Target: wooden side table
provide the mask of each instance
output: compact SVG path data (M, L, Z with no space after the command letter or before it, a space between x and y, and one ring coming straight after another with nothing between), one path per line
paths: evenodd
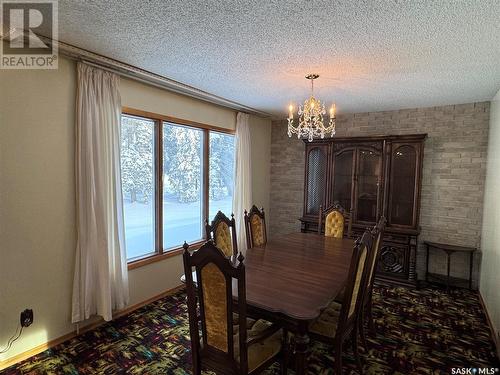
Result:
M444 283L448 292L451 280L455 285L459 284L468 283L468 288L472 290L472 281L473 263L474 253L479 250L477 248L457 246L453 245L424 241L427 250L426 269L426 275L425 280L428 282ZM461 278L450 277L451 255L456 252L464 252L470 254L469 265L469 280L459 279ZM437 249L445 252L447 256L447 275L442 275L428 272L429 266L429 254L431 248Z

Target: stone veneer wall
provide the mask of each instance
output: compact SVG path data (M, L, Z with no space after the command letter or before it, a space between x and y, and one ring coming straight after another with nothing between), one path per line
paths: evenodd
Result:
M417 255L417 270L419 278L423 278L425 267L425 250L422 244L423 240L428 240L466 246L479 246L480 242L488 133L490 102L378 112L373 112L339 115L337 121L337 136L346 136L383 135L428 133L428 137L425 142L421 202L420 224L422 228ZM271 164L270 231L272 235L300 230L298 218L302 215L303 205L304 161L304 141L288 138L286 131L286 121L274 121L272 125ZM468 277L468 257L457 254L452 257L452 276ZM442 254L432 253L430 265L431 271L442 273L446 272L446 259ZM474 280L478 280L480 258L474 260Z

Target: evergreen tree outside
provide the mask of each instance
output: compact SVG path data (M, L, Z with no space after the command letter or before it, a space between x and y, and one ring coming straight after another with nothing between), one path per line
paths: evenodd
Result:
M212 132L210 134L210 152L209 175L209 196L211 200L219 200L233 195L234 185L234 136L222 133Z
M121 130L121 161L122 187L124 194L130 197L131 202L140 201L147 204L153 195L154 157L154 122L149 120L136 118L128 116L123 116Z
M172 196L182 203L194 202L200 200L202 186L202 147L203 131L198 129L191 128L165 123L163 130L163 170L164 196L168 198Z

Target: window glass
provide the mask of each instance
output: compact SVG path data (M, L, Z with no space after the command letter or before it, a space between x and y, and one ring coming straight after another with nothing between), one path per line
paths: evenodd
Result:
M121 118L121 130L120 149L125 228L125 240L128 260L132 261L181 247L184 241L192 243L205 239L205 214L210 222L219 210L231 217L235 178L235 137L231 134L177 124L133 115L123 114ZM158 141L156 136L162 136L160 154L155 156ZM159 183L158 178L162 179L162 192L155 195L155 190ZM208 161L204 161L206 141L208 148ZM162 245L156 242L161 232L163 240ZM204 198L208 189L208 203ZM163 166L161 171L156 170L157 166ZM163 215L155 217L159 211Z
M226 214L229 218L232 212L232 202L234 189L235 147L235 137L229 134L211 131L209 143L210 147L209 154L209 216L208 220L211 221L219 210Z
M125 234L126 250L128 259L143 257L155 252L155 217L154 148L154 121L142 118L123 115L121 119L121 171L124 206Z
M204 130L178 125L165 122L163 126L163 249L178 248L185 241L190 243L203 239L203 142Z

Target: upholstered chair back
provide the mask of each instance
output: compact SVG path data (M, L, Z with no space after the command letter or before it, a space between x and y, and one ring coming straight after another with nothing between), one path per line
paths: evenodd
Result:
M358 316L363 300L364 293L367 287L369 264L372 248L372 237L370 231L366 231L361 238L357 240L353 251L345 292L345 296L340 315L340 319L341 323L352 321Z
M348 314L348 318L352 317L355 311L357 301L361 286L362 277L365 270L366 260L368 254L368 250L369 250L366 246L362 246L360 253L359 260L357 268L355 275L355 282L352 291L352 296Z
M208 345L212 346L227 353L228 349L227 318L227 287L225 278L223 272L213 263L207 263L201 270L202 282L202 290L204 310L204 321L206 329L206 337Z
M326 215L325 220L325 236L328 236L338 238L343 238L344 230L344 216L339 210L334 210Z
M386 219L382 216L371 232L372 237L374 242L373 245L372 255L369 259L369 271L368 275L367 286L363 300L363 305L366 306L371 305L372 301L373 290L377 265L378 261L380 257L380 249L382 245L383 237L386 223Z
M245 209L244 215L246 235L247 241L247 247L251 248L255 246L261 246L267 243L267 238L264 209L263 208L259 210L254 204L248 213Z
M219 248L227 257L230 257L237 254L238 250L236 240L236 226L233 213L230 220L226 215L219 210L210 225L207 219L205 226L207 239L213 239L215 246Z
M264 224L262 219L256 215L253 215L251 220L250 222L250 226L252 229L252 242L255 246L259 246L264 244L266 241L265 242L264 231Z
M209 240L198 250L190 254L187 243L184 247L183 259L186 282L191 343L194 370L199 369L203 360L220 361L222 366L229 364L228 368L238 368L242 366L248 366L247 353L247 344L245 270L243 263L243 256L229 258ZM233 302L233 288L237 288L238 302L237 307ZM238 313L237 324L233 320L233 313ZM192 272L194 267L196 275L196 286L194 282Z
M381 245L385 227L386 219L382 216L379 221L372 230L371 233L373 237L374 241L373 246L373 255L370 260L370 268L368 282L368 287L371 288L374 280L374 276L376 272L376 267L379 257Z
M229 226L224 222L219 222L215 229L215 243L218 248L222 250L225 255L229 257L233 254L233 249L231 237L231 232Z
M319 211L318 229L318 233L322 234L324 231L324 235L329 237L342 238L344 237L344 230L347 219L348 221L348 230L347 237L350 237L351 227L351 223L350 216L337 202L335 204L325 210L321 205Z

